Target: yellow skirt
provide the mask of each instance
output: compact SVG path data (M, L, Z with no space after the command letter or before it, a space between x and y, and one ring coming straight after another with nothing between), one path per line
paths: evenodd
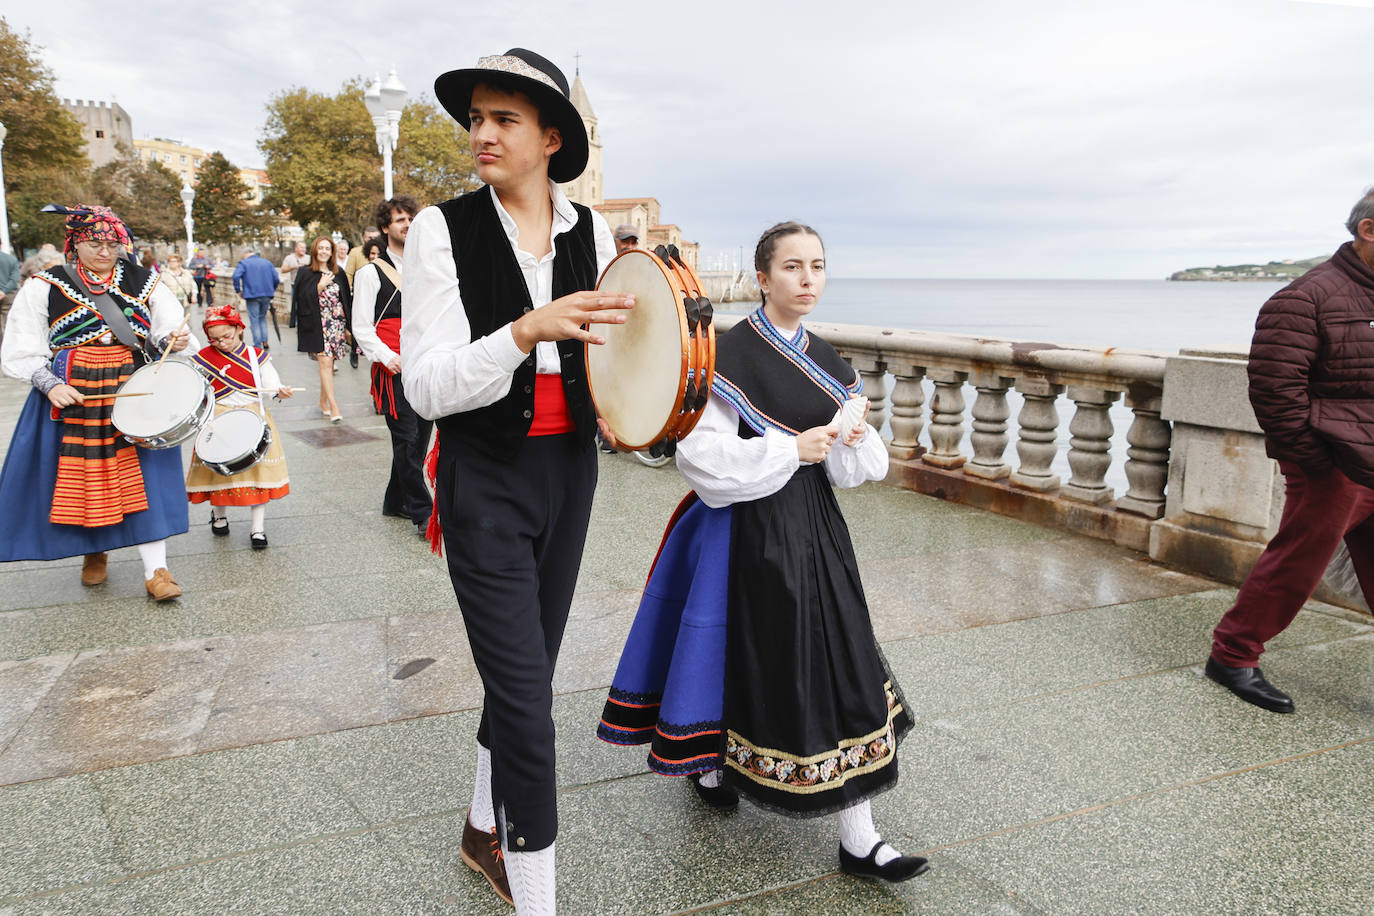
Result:
M210 469L193 452L186 485L189 501L193 503L209 502L216 506L252 506L283 497L289 493L289 479L281 439L270 413L264 411L266 422L271 432L271 441L263 458L251 467L233 476L224 476ZM216 405L215 417L232 409L246 409L229 407L221 403Z

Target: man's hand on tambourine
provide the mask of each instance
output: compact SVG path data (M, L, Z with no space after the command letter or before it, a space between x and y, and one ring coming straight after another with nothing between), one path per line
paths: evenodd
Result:
M542 307L532 309L512 324L512 333L516 344L522 352L530 353L540 341L578 340L597 345L606 343L604 338L583 327L587 324L623 324L627 319L624 311L634 307L635 296L606 291L591 290L574 293L557 299Z

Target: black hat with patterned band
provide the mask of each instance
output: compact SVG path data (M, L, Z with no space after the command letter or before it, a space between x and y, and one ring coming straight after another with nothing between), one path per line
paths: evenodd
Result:
M514 86L529 97L538 107L544 120L559 129L563 145L549 160L549 178L558 183L572 181L584 171L588 160L589 146L585 125L570 99L569 85L563 73L549 60L527 49L513 48L504 54L482 57L474 68L453 70L440 75L435 82L435 96L446 111L466 129L470 129L469 109L474 86L490 80L494 74L500 74L499 87Z

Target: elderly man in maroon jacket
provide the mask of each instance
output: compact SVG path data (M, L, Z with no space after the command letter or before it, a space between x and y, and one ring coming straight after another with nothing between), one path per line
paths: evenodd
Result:
M1341 540L1345 540L1366 600L1374 598L1374 413L1374 192L1372 188L1355 206L1346 225L1354 239L1342 245L1330 259L1275 294L1260 310L1249 360L1250 399L1265 436L1267 453L1278 461L1286 483L1286 501L1278 530L1240 589L1236 602L1217 625L1206 674L1242 699L1273 712L1292 713L1293 700L1268 682L1256 666L1265 643L1284 630L1313 592Z

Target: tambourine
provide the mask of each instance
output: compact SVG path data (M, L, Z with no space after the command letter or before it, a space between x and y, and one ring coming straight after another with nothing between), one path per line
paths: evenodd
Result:
M655 457L674 454L677 442L693 430L705 406L713 378L715 345L711 303L702 293L700 280L690 266L683 262L675 246L659 246L655 252L633 249L622 253L608 265L596 288L634 296L636 300L624 323L599 326L605 345L586 345L587 379L597 411L607 423L622 448L633 450L647 449Z

